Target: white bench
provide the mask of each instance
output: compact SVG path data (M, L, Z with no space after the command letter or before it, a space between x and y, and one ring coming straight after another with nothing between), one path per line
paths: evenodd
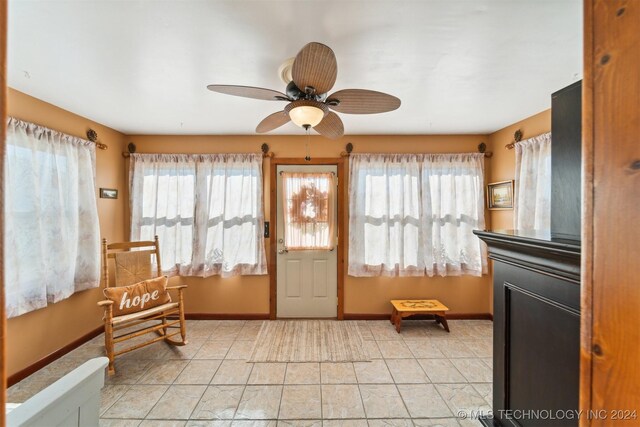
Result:
M105 370L109 362L107 357L99 357L88 361L30 398L25 402L12 408L8 403L6 419L8 427L22 426L29 427L44 426L48 427L69 426L98 426L101 390L104 384Z

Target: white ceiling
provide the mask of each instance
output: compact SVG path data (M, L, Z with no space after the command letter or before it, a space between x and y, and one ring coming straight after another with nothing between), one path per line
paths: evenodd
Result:
M207 83L259 86L285 91L277 74L278 66L311 40L325 43L334 50L338 63L338 77L334 89L362 88L388 92L403 100L399 110L381 115L342 115L346 134L434 134L491 132L550 107L550 94L582 77L582 0L535 0L309 1L299 0L133 1L103 0L99 1L15 0L9 1L9 86L128 134L252 134L261 118L284 107L285 103L232 97L207 91ZM302 130L291 123L274 132L278 134L302 134Z

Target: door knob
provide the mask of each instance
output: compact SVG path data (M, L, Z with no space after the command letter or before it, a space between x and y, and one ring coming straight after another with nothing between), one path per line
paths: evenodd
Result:
M278 253L281 254L288 253L288 250L284 249L280 249L279 251L278 249Z

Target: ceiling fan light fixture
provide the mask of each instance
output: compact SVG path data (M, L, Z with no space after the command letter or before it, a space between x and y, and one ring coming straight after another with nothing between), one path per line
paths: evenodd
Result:
M314 127L320 123L328 112L328 108L321 102L310 100L298 100L293 102L292 102L285 107L285 110L288 114L292 122L298 126L303 128L307 126Z
M319 108L314 106L300 106L294 108L289 112L289 116L292 122L298 126L303 127L306 125L314 127L321 122L325 115L323 111Z

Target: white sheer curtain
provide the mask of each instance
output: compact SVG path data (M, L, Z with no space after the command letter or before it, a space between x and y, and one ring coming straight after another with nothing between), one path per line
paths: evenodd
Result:
M223 154L202 156L197 164L196 224L194 265L196 275L207 276L218 274L222 276L267 274L263 232L263 207L262 154Z
M330 172L315 172L311 173L293 172L282 172L281 176L283 187L284 231L285 247L289 250L330 250L334 248L335 223L335 175Z
M437 274L442 276L467 274L477 276L487 273L487 262L486 247L472 231L485 228L484 213L484 154L472 153L470 154L434 154L425 156L422 165L422 213L425 226L423 231L425 246L425 267L429 276Z
M547 133L519 142L515 144L516 156L514 213L514 228L518 230L550 230L551 171L551 133Z
M132 223L131 240L152 240L154 235L159 235L162 263L166 274L175 275L208 277L214 274L226 277L242 274L267 274L263 235L262 182L262 156L255 154L221 154L203 155L161 154L132 154L130 167Z
M349 262L348 273L353 276L429 276L438 275L442 276L466 274L480 276L487 271L486 248L471 230L484 228L483 166L484 158L483 154L466 154L405 154L399 155L367 154L351 155L350 162L349 204Z
M4 214L5 218L5 264L6 302L8 317L14 317L64 299L76 292L99 286L100 272L99 241L100 235L97 209L95 181L95 144L85 140L13 118L9 118L6 141Z
M193 244L195 229L196 157L187 155L141 154L132 154L130 158L130 183L131 241L153 240L155 234L159 236L162 266L167 274L192 275Z

